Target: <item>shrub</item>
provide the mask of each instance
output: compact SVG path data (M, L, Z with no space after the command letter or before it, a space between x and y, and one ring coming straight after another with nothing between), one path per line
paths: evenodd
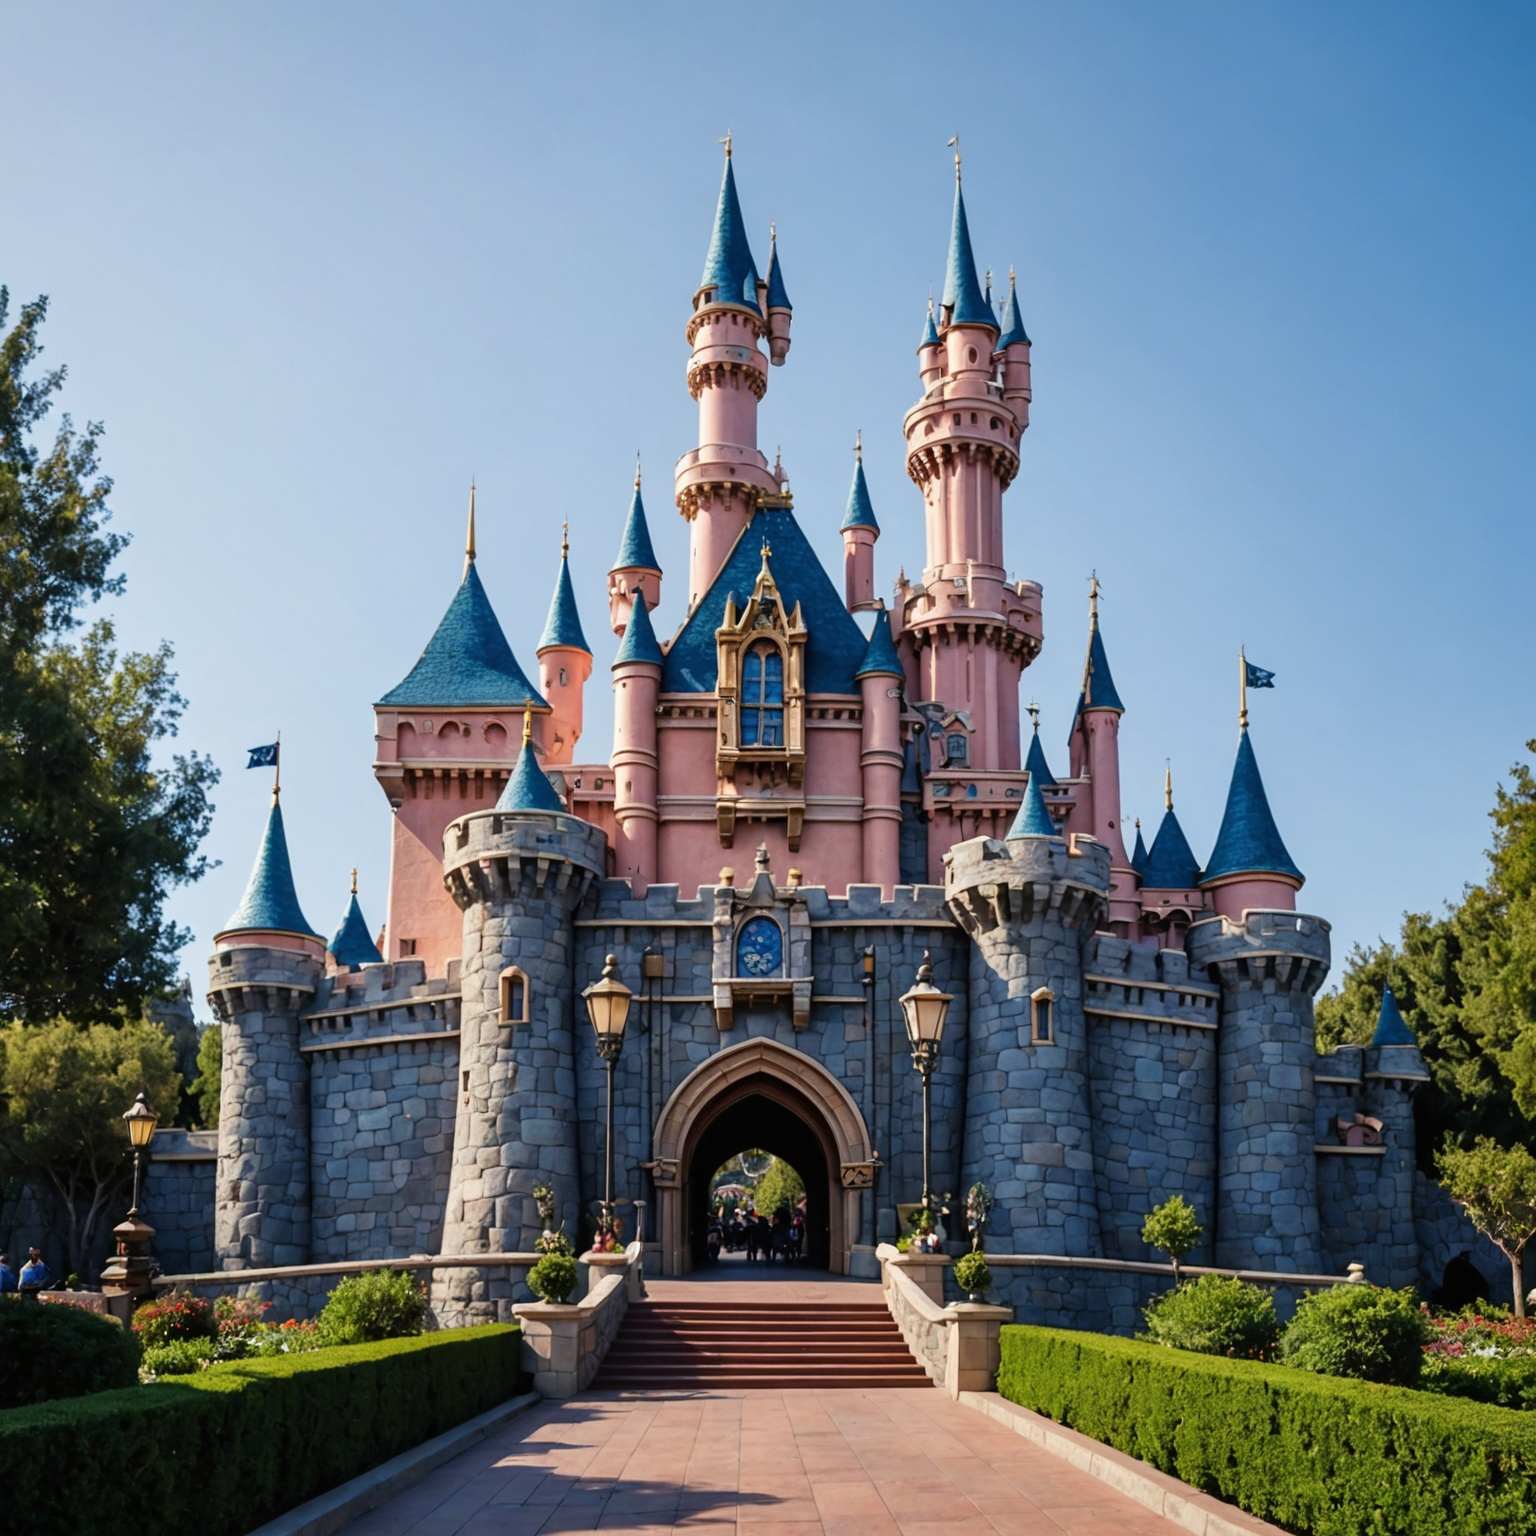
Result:
M217 1326L213 1306L208 1300L187 1293L174 1292L136 1308L132 1320L132 1329L146 1348L162 1345L176 1340L207 1339L214 1337Z
M146 1348L142 1357L141 1371L155 1377L192 1374L219 1359L219 1346L211 1339L179 1339Z
M1196 1211L1182 1196L1176 1194L1155 1207L1145 1219L1140 1233L1143 1242L1168 1254L1172 1265L1175 1283L1180 1282L1180 1259L1198 1243L1203 1233Z
M577 1284L577 1267L573 1258L561 1254L551 1253L543 1256L528 1272L527 1283L534 1295L546 1302L565 1303L574 1292Z
M1425 1390L1526 1411L1536 1410L1536 1356L1526 1355L1505 1358L1472 1356L1458 1358L1427 1354L1422 1363L1419 1385Z
M1156 1299L1145 1309L1146 1341L1193 1352L1252 1359L1265 1359L1272 1351L1280 1329L1270 1292L1232 1277L1206 1275L1184 1282Z
M343 1279L332 1291L317 1320L320 1335L329 1344L353 1344L420 1334L427 1315L427 1301L422 1289L407 1271L378 1270Z
M1280 1358L1288 1365L1322 1374L1412 1386L1419 1378L1426 1327L1412 1290L1395 1291L1362 1284L1338 1285L1303 1298L1281 1341Z
M1536 1419L1504 1409L1395 1387L1322 1376L1255 1361L1218 1359L1095 1334L1007 1325L1001 1331L1000 1393L1012 1401L1061 1422L1271 1522L1316 1536L1480 1536L1536 1532Z
M0 1299L0 1410L132 1386L137 1380L140 1352L138 1339L112 1319L75 1307Z
M0 1478L8 1510L23 1510L28 1536L75 1536L103 1529L103 1511L110 1511L113 1528L197 1532L199 1536L235 1536L508 1399L520 1389L518 1329L493 1325L313 1352L290 1358L216 1364L194 1375L0 1415Z
M990 1269L983 1253L973 1251L962 1255L956 1262L953 1270L955 1281L959 1288L968 1295L983 1295L990 1285Z

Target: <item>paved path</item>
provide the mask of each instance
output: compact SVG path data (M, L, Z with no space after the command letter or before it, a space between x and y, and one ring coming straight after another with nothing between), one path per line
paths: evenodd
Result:
M547 1536L568 1532L688 1533L692 1536L1053 1536L1172 1536L1179 1528L936 1390L586 1394L564 1402L541 1403L347 1529L347 1536Z

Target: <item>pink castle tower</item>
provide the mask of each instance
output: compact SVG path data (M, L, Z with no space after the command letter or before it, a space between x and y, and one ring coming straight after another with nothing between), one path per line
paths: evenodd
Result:
M631 604L634 593L643 591L648 609L654 611L659 604L662 574L652 543L641 493L642 476L637 454L633 494L615 563L609 570L608 590L611 627L615 635L623 635L629 621Z
M845 515L840 527L845 552L844 571L846 604L850 612L884 607L876 598L874 567L875 545L880 533L869 492L863 464L862 436L859 432L855 442L855 466Z
M582 629L570 573L568 525L562 525L560 570L543 632L536 647L542 691L551 708L545 736L545 765L550 766L571 765L583 725L583 689L592 672L593 658Z

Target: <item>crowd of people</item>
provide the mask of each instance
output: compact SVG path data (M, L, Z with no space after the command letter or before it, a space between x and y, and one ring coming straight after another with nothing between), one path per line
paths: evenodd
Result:
M803 1199L795 1207L783 1203L770 1217L753 1206L746 1208L717 1206L710 1220L706 1242L707 1257L712 1261L718 1260L722 1253L744 1253L747 1261L798 1263L803 1255L805 1243L805 1204Z

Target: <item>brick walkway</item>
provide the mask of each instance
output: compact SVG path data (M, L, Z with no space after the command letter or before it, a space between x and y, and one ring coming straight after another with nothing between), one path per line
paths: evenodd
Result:
M690 1533L703 1536L941 1536L971 1522L966 1536L1172 1536L1177 1527L934 1389L798 1392L584 1394L565 1403L540 1403L415 1486L346 1528L348 1536L543 1536L567 1532Z

